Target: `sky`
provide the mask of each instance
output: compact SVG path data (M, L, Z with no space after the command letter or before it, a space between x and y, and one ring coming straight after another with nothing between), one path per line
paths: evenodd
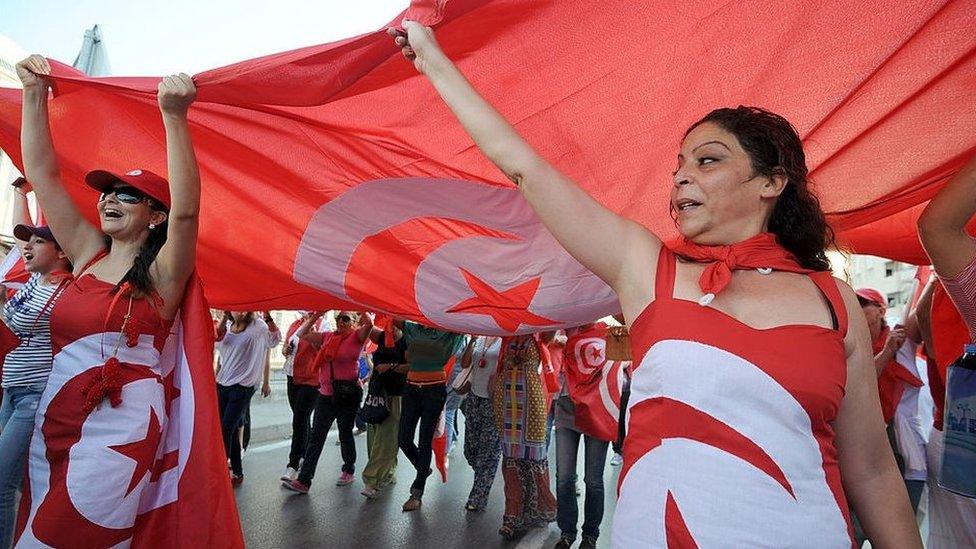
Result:
M0 32L26 50L71 64L80 49L86 29L99 25L114 76L156 76L178 72L193 74L255 57L338 40L378 29L392 20L410 4L408 0L16 0L0 0Z

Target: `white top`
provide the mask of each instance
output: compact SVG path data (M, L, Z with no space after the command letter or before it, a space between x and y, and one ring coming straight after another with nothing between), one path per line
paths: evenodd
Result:
M240 385L248 387L256 387L261 380L261 376L265 361L267 351L281 342L280 330L270 331L268 326L262 318L255 318L245 330L239 333L233 333L231 329L232 322L228 320L226 334L216 345L220 360L220 369L216 378L217 384L225 386Z
M52 367L52 350L50 332L50 316L53 305L53 296L58 286L41 283L41 275L34 273L29 280L2 308L3 320L20 340L19 346L9 352L3 360L2 388L28 386L34 384L45 384Z
M489 386L490 378L496 372L501 346L501 338L480 336L473 346L471 366L473 370L470 377L471 393L476 396L483 398L489 398ZM485 345L492 340L489 346ZM481 365L483 359L485 365Z

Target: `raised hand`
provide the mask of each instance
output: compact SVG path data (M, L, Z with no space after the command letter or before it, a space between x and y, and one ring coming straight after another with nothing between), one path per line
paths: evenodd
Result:
M393 29L388 29L388 34L393 37L396 44L400 49L405 58L411 61L420 73L425 74L438 62L446 58L435 39L433 31L430 27L426 27L415 21L403 20L403 30Z
M16 64L16 72L22 83L25 90L41 88L46 89L50 84L50 79L46 77L51 71L50 66L46 58L38 54L34 54Z
M184 73L168 76L163 78L159 85L157 96L160 110L164 113L178 115L185 115L189 107L196 98L196 88L190 76Z

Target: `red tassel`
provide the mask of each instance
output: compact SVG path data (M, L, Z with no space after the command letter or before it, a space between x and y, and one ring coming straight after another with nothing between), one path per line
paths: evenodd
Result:
M95 376L81 392L85 397L84 410L86 414L94 410L107 397L112 407L118 407L122 402L121 388L122 390L121 364L116 357L112 357L103 365L97 368Z
M137 346L140 334L135 322L130 318L123 328L123 334L125 337L126 345L131 348Z

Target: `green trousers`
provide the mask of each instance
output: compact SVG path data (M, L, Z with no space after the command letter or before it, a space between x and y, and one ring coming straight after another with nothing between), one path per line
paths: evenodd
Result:
M395 482L398 449L398 429L401 410L401 397L397 396L389 398L390 415L379 425L368 424L367 429L367 446L368 462L362 472L362 477L365 484L375 488L381 488Z

